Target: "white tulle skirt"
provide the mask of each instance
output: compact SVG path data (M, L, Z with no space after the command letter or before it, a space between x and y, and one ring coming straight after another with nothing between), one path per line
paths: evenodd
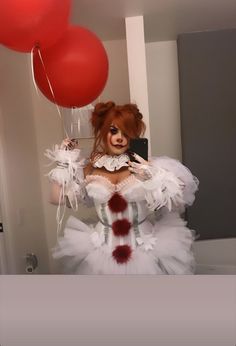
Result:
M59 238L57 245L53 250L53 257L57 259L62 259L64 269L63 273L74 274L96 275L111 274L156 274L161 275L165 274L172 275L177 275L194 274L195 266L195 262L192 247L194 239L194 232L188 229L185 222L181 219L177 213L168 213L158 221L151 225L151 231L152 235L155 239L155 243L152 249L146 250L142 246L137 246L132 252L130 260L124 264L118 264L112 255L112 249L105 243L98 247L94 246L91 235L95 232L95 228L84 223L74 217L70 217L67 222L63 237Z

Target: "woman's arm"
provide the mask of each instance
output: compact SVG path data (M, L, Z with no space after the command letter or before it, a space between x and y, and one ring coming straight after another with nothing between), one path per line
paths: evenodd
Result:
M63 206L66 202L66 206L71 209L71 205L69 200L67 196L65 195L63 199L61 198L62 190L62 186L58 183L55 181L51 181L50 188L49 202L54 205L58 205L59 203ZM89 162L89 164L85 166L83 170L84 176L85 178L91 171L92 166ZM84 200L83 202L85 202Z
M63 200L60 201L61 192L62 192L62 186L60 185L56 182L51 182L50 187L50 189L49 202L54 205L58 205L59 203L59 201L62 203L60 204L65 204L65 197Z
M130 171L136 175L143 183L143 186L145 190L145 195L148 205L151 210L157 210L163 207L167 207L169 211L174 210L178 210L179 212L183 212L186 205L191 205L194 200L194 195L198 188L198 180L193 176L189 170L178 161L167 157L164 157L153 159L149 162L145 161L136 154L135 158L140 163L130 163Z
M80 201L84 202L86 193L84 183L84 177L85 159L81 159L80 151L78 148L78 144L76 141L65 139L60 146L55 146L53 150L47 150L45 154L54 163L56 163L56 167L51 170L48 174L49 178L51 182L49 199L50 203L57 205L61 205L66 204L76 210Z

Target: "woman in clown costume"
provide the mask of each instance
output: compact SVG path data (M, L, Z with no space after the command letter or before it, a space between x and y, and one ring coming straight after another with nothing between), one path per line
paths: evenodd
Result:
M59 238L56 246L53 250L53 257L62 258L66 265L67 273L82 274L193 274L195 265L192 247L194 239L194 232L186 227L186 222L180 217L186 207L192 204L194 200L194 195L198 188L198 181L185 166L178 161L167 157L150 158L148 162L133 152L135 161L130 161L129 145L130 139L142 136L145 130L145 125L142 119L142 115L135 104L117 105L113 102L97 103L93 111L91 119L95 137L93 152L89 160L82 159L79 145L73 140L64 140L61 146L57 146L52 150L48 150L46 154L51 160L57 162L57 167L51 170L49 176L52 183L51 202L55 204L68 203L72 208L76 209L79 203L95 207L98 218L97 225L89 225L72 216L68 220L65 227L63 236Z

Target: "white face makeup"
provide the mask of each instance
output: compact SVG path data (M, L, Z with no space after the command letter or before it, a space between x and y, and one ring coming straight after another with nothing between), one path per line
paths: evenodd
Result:
M108 154L113 155L120 155L126 152L129 146L129 139L116 125L112 124L111 123L110 130L107 135L107 144Z

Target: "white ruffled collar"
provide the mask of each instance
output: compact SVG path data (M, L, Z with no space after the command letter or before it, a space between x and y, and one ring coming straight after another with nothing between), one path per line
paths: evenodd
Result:
M103 155L92 163L93 167L98 168L102 168L103 166L106 170L111 171L113 171L118 170L123 167L127 167L128 166L128 162L130 159L128 155L129 154L114 155L114 156L106 154L104 155Z

